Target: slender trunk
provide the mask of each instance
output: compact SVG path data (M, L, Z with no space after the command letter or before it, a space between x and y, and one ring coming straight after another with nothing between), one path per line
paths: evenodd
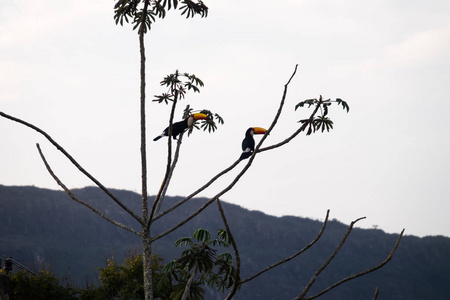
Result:
M153 300L153 281L152 277L153 277L151 265L152 265L152 260L151 262L152 256L151 243L150 232L145 232L143 238L142 236L143 258L144 286L145 300Z
M193 268L192 274L187 283L181 300L187 300L190 293L190 289L196 275L197 268L198 264L198 262L196 262Z
M141 177L142 189L141 193L142 207L142 236L143 258L144 286L145 300L153 300L153 294L151 260L151 245L150 226L148 206L147 177L147 164L146 141L146 111L145 107L146 99L145 89L146 85L146 72L145 74L146 65L145 46L144 41L147 12L149 0L145 0L142 12L142 18L140 22L139 35L140 63L140 111L141 151Z

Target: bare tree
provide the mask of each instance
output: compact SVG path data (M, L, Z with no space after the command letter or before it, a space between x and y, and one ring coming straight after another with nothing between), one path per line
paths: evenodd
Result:
M328 211L322 228L312 242L292 255L275 263L246 279L240 279L240 261L238 248L221 205L220 198L234 187L246 173L259 153L287 145L290 141L303 132L309 135L317 131L330 131L334 124L328 115L330 105L337 104L348 112L349 108L346 102L338 98L334 100L319 98L305 100L297 104L295 108L312 107L312 112L308 118L299 120L299 127L277 144L262 147L266 139L278 122L286 101L288 88L297 71L297 65L284 87L278 109L269 127L246 160L240 158L230 164L230 166L220 171L207 182L180 201L164 211L159 212L162 202L169 187L172 175L177 165L183 136L186 132L190 133L197 126L195 120L180 132L173 122L178 102L183 99L188 91L198 91L204 82L192 74L176 72L165 77L161 85L168 87L168 92L156 97L155 101L172 105L167 130L167 166L160 187L154 199L149 199L147 188L146 116L146 76L145 35L157 18L165 18L166 10L179 9L187 18L197 15L207 17L208 7L201 1L194 2L190 0L117 0L114 8L116 24L130 21L138 33L140 49L140 108L141 192L142 210L139 214L131 210L119 199L76 161L72 156L45 131L25 121L2 112L1 116L33 129L42 135L65 156L77 168L134 219L140 224L140 228L134 228L118 222L72 193L53 171L38 143L37 149L50 175L74 201L84 205L104 219L115 225L131 232L141 238L144 267L144 288L146 300L153 299L152 275L151 270L152 244L161 238L176 230L198 215L207 207L216 201L232 246L236 259L233 277L233 283L226 298L231 299L239 286L280 265L290 261L310 248L319 240L326 227L329 215ZM177 224L162 232L152 233L152 224L165 216L208 188L217 180L238 166L241 162L244 163L242 170L231 180L226 187L209 199L193 213ZM309 297L306 296L315 280L337 254L349 235L354 225L361 218L352 222L341 241L327 260L317 271L296 299L313 299L346 282L381 268L391 259L402 237L402 232L387 259L378 265L370 269L343 279L317 294ZM202 130L215 131L216 121L223 124L223 119L218 115L206 110L198 112L206 117L200 122ZM194 112L188 104L183 113L186 121ZM177 143L173 152L172 137L175 133L178 138Z

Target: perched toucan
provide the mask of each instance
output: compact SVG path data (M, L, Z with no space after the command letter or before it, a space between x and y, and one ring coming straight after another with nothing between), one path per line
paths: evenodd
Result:
M266 129L259 127L252 127L246 130L244 141L243 139L242 144L242 149L243 151L240 157L241 160L246 159L251 156L254 150L255 146L255 142L253 136L255 134L264 134L266 133Z
M189 116L189 117L182 121L178 122L172 124L172 136L175 140L177 138L176 137L194 124L196 120L208 119L208 115L201 113L194 113ZM153 141L156 141L165 136L168 136L169 127L167 127L161 134L153 139Z

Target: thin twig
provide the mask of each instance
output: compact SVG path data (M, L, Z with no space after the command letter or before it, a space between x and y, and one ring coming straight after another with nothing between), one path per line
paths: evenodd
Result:
M354 221L352 221L346 232L344 236L338 245L330 256L324 263L315 273L310 280L300 295L293 299L299 299L297 300L303 299L310 289L315 282L317 278L321 273L331 262L338 253L348 237L352 230L354 225L355 224L359 221L363 219L365 219L365 217L360 217L362 218L359 218Z
M404 228L400 234L396 242L396 243L388 256L384 261L374 267L354 275L352 275L330 286L319 293L311 297L307 298L304 299L306 300L311 300L316 298L324 294L334 288L346 282L365 275L377 270L381 268L385 265L391 260L399 245L404 232ZM377 297L378 293L376 293Z
M61 152L71 161L73 165L87 177L92 181L101 189L113 200L121 207L140 223L142 223L142 219L138 216L130 209L127 207L116 197L104 186L80 165L71 155L48 134L44 131L34 125L27 122L4 113L0 111L0 115L6 118L26 126L36 131L42 135Z
M41 157L45 165L45 166L49 173L54 179L59 186L61 186L64 191L75 201L87 207L94 212L104 219L115 225L119 227L127 230L139 236L140 236L140 233L132 228L118 222L105 215L100 211L86 202L81 200L74 195L63 183L57 176L53 171L47 161L41 149L39 144L37 142L36 146Z
M379 292L379 290L377 286L375 289L375 293L373 299L374 300L376 300L378 296Z
M240 277L240 257L236 242L233 236L223 209L221 203L220 199L217 199L217 202L221 216L227 231L228 235L229 236L234 250L236 262L236 267L235 271L233 284L232 288L230 292L225 299L226 300L232 299L237 290L238 286L240 283L238 282Z
M325 220L320 231L314 239L314 240L310 242L307 246L302 249L289 257L286 258L276 263L269 266L252 276L246 279L241 281L241 285L257 277L271 269L272 269L293 259L303 253L311 247L319 240L323 233L327 225L330 210L327 210L327 212Z

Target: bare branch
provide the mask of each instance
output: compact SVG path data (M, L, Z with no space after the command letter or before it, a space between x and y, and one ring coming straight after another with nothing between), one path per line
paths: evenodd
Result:
M160 208L164 199L169 185L176 166L178 161L181 146L182 140L184 133L180 133L178 138L177 145L174 156L173 160L167 180L163 188L160 198L158 202L154 201L155 209L155 214L159 214Z
M56 175L51 168L46 159L42 151L41 150L40 146L37 142L36 146L41 157L45 165L45 166L50 174L54 179L58 185L62 187L65 192L75 201L87 207L104 219L115 225L119 227L127 230L139 236L140 236L140 233L132 228L118 222L105 215L100 211L91 205L86 202L79 199L68 189Z
M363 219L365 219L365 217L361 217L354 221L352 221L346 232L344 236L337 247L336 247L334 251L321 267L318 269L312 277L307 285L299 296L293 299L296 299L301 300L305 299L305 296L308 292L314 283L317 278L321 273L330 263L338 253L348 237L352 230L355 223Z
M233 297L237 290L239 282L240 272L240 257L236 242L235 241L234 237L232 234L227 220L223 209L221 203L220 199L217 199L217 202L219 209L221 215L228 234L229 236L234 250L236 262L236 268L234 276L234 280L232 288L230 292L225 299L225 300L229 300Z
M303 253L311 247L319 240L323 233L326 227L328 221L329 215L330 210L327 210L326 218L320 231L313 241L312 241L305 247L291 256L280 261L267 267L261 271L250 277L240 282L243 284L257 277L271 269L272 269L293 259Z
M41 134L52 144L70 160L74 166L78 168L82 173L92 181L101 189L113 200L139 222L142 223L142 219L138 216L131 210L127 207L117 198L104 186L81 166L72 156L49 135L45 132L39 128L27 122L4 113L0 111L0 116L4 117L11 120L24 125L36 131Z
M377 286L375 289L375 293L373 299L374 300L376 300L378 296L379 290Z
M282 146L288 143L293 139L300 133L306 129L307 125L307 123L305 123L297 130L290 136L283 141L279 143L263 148L260 149L259 152L263 152L265 151L274 149ZM309 118L311 120L313 120L320 107L321 103L320 101L319 103L317 103L315 108Z
M264 135L255 149L253 154L252 155L251 159L258 153L264 151L269 149L260 149L261 146L264 141L270 133L276 124L280 116L285 103L288 87L291 81L295 75L297 71L298 65L296 65L293 73L286 84L285 84L283 93L279 108L270 127L269 127L267 131ZM295 135L291 138L293 138L297 135ZM251 163L249 160L249 164Z
M396 242L396 243L388 256L384 261L374 267L354 275L352 275L330 286L321 292L311 297L304 299L307 300L314 299L320 296L334 288L346 282L365 275L377 270L381 268L385 265L391 260L399 245L404 232L404 228L400 234ZM378 295L378 287L374 296L375 300Z

